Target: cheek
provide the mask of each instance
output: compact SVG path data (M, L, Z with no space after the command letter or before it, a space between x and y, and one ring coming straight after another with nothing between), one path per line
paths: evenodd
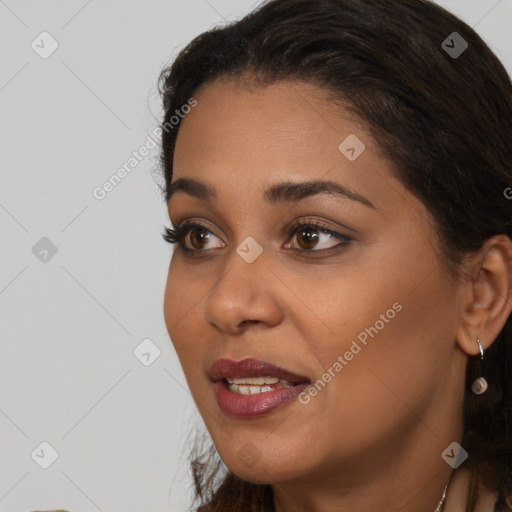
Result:
M193 350L197 350L196 342L202 339L198 332L195 332L194 327L199 324L198 314L201 307L201 297L206 291L187 285L187 281L183 272L179 270L175 264L171 262L169 269L164 296L164 317L168 333L177 354L186 376L191 365L189 363L190 354Z
M178 324L178 320L184 313L186 306L183 302L185 296L183 292L183 284L173 270L172 262L169 268L164 295L163 313L168 333L176 349L177 349L175 342L175 328Z
M179 360L190 390L195 400L204 403L205 399L204 393L209 392L207 376L204 372L204 358L212 349L209 339L211 340L211 333L206 331L204 310L205 302L213 283L205 277L207 276L194 278L195 274L190 268L186 269L180 261L176 260L170 263L164 295L164 317L168 333ZM210 338L206 335L210 333ZM210 395L207 400L211 400Z
M325 325L329 327L329 336L310 343L308 349L317 356L323 367L320 373L332 368L336 376L327 387L328 399L337 422L348 408L354 413L353 418L364 416L368 408L379 411L385 417L384 409L396 406L400 396L406 403L427 402L446 369L449 353L452 349L458 320L454 289L427 242L412 245L397 242L365 254L347 271L323 286L322 293L309 298ZM333 367L340 355L347 361ZM352 420L344 416L343 422Z
M200 313L203 306L203 301L207 294L210 285L204 280L193 280L193 274L190 269L186 269L181 262L173 257L170 264L167 279L164 295L164 316L168 332L173 342L177 341L182 338L176 334L185 328L185 335L190 341L192 331L197 322L191 321L191 318L196 318Z
M346 355L351 358L326 389L326 405L333 414L327 421L333 430L338 429L341 424L364 444L379 431L391 431L399 424L414 423L416 417L411 411L422 417L441 390L441 386L447 371L454 340L457 319L453 299L453 292L441 271L436 270L414 290L407 278L401 283L388 272L388 278L395 282L394 286L386 286L386 280L374 281L369 302L365 303L363 295L352 297L352 301L346 304L346 314L338 324L338 331L345 333L343 340L333 344L329 360L323 360L327 368L332 365L338 355ZM401 275L407 277L406 269L401 269Z

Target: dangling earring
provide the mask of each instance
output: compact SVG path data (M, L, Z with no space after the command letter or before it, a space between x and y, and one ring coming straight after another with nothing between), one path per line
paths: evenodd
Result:
M477 395L483 394L488 388L488 384L484 377L478 377L473 383L471 387L472 392ZM479 338L477 338L477 342L479 347L480 353L480 358L479 363L480 373L482 373L481 368L481 362L483 359L484 352Z

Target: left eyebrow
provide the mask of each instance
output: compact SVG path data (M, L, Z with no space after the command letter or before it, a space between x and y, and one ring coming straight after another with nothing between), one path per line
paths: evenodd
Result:
M284 182L272 185L264 192L264 199L272 206L279 203L290 202L294 202L319 194L328 194L341 196L348 199L359 202L371 208L375 209L374 205L367 199L361 195L333 181L321 181L292 182L292 181ZM167 203L175 193L181 192L209 203L217 200L218 196L216 190L210 186L197 180L188 178L180 178L170 185L167 194Z
M333 181L309 181L305 182L285 182L274 185L265 191L265 198L270 205L274 205L278 203L297 201L318 194L325 194L338 195L351 200L357 201L371 208L375 209L374 205L367 199L359 194Z

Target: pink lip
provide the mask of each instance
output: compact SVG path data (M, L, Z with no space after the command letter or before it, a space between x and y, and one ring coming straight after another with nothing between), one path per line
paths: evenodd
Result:
M270 363L250 358L247 358L239 361L235 361L228 359L218 359L211 365L209 373L213 382L223 379L234 378L254 377L261 376L268 376L275 377L295 383L309 382L308 377L297 375Z
M235 418L252 418L268 414L296 397L309 386L310 382L308 378L290 372L272 364L254 359L249 358L238 361L226 359L218 359L211 365L209 373L214 386L217 403L224 413ZM224 379L231 378L256 377L258 376L268 376L275 377L297 384L290 388L283 388L253 395L243 395L232 392L228 389L228 382Z

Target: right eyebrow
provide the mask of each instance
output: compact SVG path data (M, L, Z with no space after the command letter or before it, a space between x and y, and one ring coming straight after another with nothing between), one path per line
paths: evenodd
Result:
M265 191L264 196L267 202L271 205L275 205L279 203L299 201L299 200L319 194L326 194L337 195L347 199L357 201L375 210L375 206L367 199L363 196L333 181L316 181L296 182L290 181L278 183L271 186ZM175 193L181 192L206 202L213 202L217 200L218 196L216 190L208 185L197 180L188 178L181 178L170 184L167 194L167 200L168 202Z

